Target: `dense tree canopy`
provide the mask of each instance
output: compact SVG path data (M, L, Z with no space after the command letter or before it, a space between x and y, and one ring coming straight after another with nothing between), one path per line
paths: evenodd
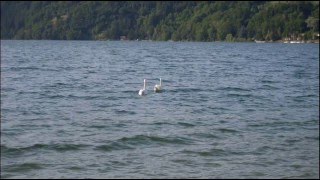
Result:
M251 41L255 39L275 41L289 37L301 37L306 40L314 38L314 34L319 33L319 1L248 1L244 2L240 1L228 1L224 2L220 1L215 2L213 1L146 1L101 1L97 2L93 1L40 1L28 2L20 1L16 2L12 1L1 1L1 39L43 39L76 40L119 40L121 36L131 40L140 39L186 41Z

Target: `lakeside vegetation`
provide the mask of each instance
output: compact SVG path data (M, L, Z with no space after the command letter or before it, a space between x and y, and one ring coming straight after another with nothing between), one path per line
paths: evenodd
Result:
M188 41L251 41L255 40L268 41L299 40L319 40L319 1L313 1L216 1L164 1L98 1L36 1L32 2L24 1L1 1L1 39L41 39L64 40L131 40Z

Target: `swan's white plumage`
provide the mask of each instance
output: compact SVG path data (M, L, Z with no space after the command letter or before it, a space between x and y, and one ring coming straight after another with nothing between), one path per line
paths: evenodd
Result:
M146 79L144 79L144 85L143 89L140 89L138 94L141 96L146 95L147 91L146 93Z
M162 88L162 81L160 77L160 84L158 85L157 83L154 87L154 92L161 92Z

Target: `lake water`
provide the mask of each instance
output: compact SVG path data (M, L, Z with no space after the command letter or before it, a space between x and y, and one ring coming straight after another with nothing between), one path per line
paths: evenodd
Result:
M1 40L1 178L319 178L319 44L241 43L166 42L124 41L17 41ZM162 84L164 91L160 93L153 93L154 84L159 84L159 77L163 80ZM147 96L139 96L138 92L143 86L143 79L147 80Z

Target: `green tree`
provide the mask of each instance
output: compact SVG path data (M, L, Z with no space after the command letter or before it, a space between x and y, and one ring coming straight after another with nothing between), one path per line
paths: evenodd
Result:
M166 2L150 1L152 2L100 1L95 2L89 1L72 1L68 2L62 1L57 2L49 1L32 1L28 2L20 1L1 1L1 39L112 39L117 40L122 35L126 36L130 39L143 39L166 40L171 39L185 41L203 41L230 40L231 34L233 39L239 41L257 39L277 40L294 35L297 36L306 35L305 37L310 39L314 34L319 33L319 3L314 1L286 2L271 1L223 2L219 1L193 2Z

